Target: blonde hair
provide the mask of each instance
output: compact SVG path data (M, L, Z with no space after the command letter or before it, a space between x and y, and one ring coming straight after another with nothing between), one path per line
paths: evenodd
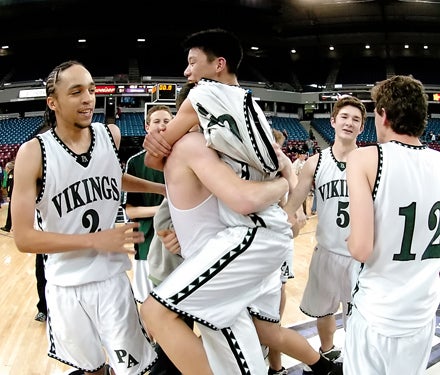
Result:
M173 116L173 115L169 106L165 105L155 105L149 109L146 115L146 120L145 118L146 124L149 124L150 122L151 116L154 112L158 111L163 110L169 113L172 118Z
M283 145L286 139L286 138L282 132L278 130L273 128L272 131L276 142L281 146Z

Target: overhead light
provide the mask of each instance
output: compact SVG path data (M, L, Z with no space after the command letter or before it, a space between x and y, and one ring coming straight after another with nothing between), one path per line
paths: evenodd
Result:
M323 4L327 5L340 4L344 4L363 3L372 2L375 0L328 0L323 2Z
M86 43L86 39L78 39L78 43Z
M332 51L334 50L334 46L329 46L329 50Z
M296 50L295 49L291 49L290 53L291 52L293 54L297 53L296 52Z
M137 42L144 42L147 40L144 38L139 38L138 37Z
M370 45L368 44L366 44L365 47L365 49L370 49Z
M7 45L5 45L0 48L2 49L9 49L9 46Z
M404 46L405 49L408 49L409 47L408 43L407 45L406 43Z
M428 45L424 45L423 48L426 50L429 48Z
M253 46L252 45L251 50L259 50L259 47Z
M440 0L397 0L401 2L415 3L419 3L434 4L440 4Z

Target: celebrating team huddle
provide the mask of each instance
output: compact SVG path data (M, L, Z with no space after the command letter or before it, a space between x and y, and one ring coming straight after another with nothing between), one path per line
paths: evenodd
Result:
M297 177L290 161L274 138L272 128L251 92L239 86L237 73L244 52L236 36L223 29L211 29L188 35L183 44L189 62L183 74L192 85L183 91L177 114L172 118L164 107L153 110L151 116L165 116L167 120L150 127L143 143L145 167L164 172L157 183L122 172L118 154L121 135L117 126L91 122L95 106L95 84L89 71L78 61L68 61L56 67L48 77L46 119L50 129L22 145L16 157L12 211L15 243L21 252L48 254L45 263L46 278L48 355L77 369L74 373L91 375L180 374L215 375L256 374L288 374L281 361L281 352L304 363L304 374L328 375L423 374L428 363L435 326L435 313L440 301L440 252L436 234L440 217L440 171L440 154L419 142L427 121L427 100L422 83L409 76L392 76L371 89L378 144L357 148L356 139L363 130L367 115L365 105L354 96L342 97L334 104L330 122L335 132L335 142L308 159ZM317 196L318 228L307 283L299 309L316 320L321 347L316 351L299 332L280 326L283 274L297 234L306 222L300 208L312 188ZM141 221L115 225L122 191L157 195L149 226L152 235L150 252L142 258L134 296L127 272L131 266L130 256L145 241ZM342 349L334 345L335 315L341 308L346 339ZM160 282L147 279L159 263L169 270ZM269 347L269 357L265 360L262 347ZM159 218L168 228L157 227ZM155 255L155 263L147 262Z

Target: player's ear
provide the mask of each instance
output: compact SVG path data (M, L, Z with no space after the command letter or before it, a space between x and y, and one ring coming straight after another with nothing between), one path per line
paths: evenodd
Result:
M46 98L47 105L51 110L55 110L55 100L50 96Z
M217 70L220 71L226 69L226 59L222 57L218 57L217 60Z

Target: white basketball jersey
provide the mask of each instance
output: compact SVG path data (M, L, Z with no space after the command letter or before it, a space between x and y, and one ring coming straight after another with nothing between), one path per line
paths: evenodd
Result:
M228 85L215 81L203 79L189 92L188 97L197 113L208 146L218 151L222 159L231 166L240 178L247 180L261 181L275 178L278 168L278 161L273 148L274 138L272 130L263 112L253 98L250 91L240 87ZM291 237L291 226L288 222L286 212L276 203L257 213L249 215L241 215L232 210L219 200L219 209L220 217L227 226L239 226L243 225L248 227L263 226Z
M392 141L378 146L379 152L378 173L373 192L375 219L375 236L373 253L366 263L362 265L357 284L353 294L353 303L362 315L377 332L386 336L403 336L412 334L432 321L440 300L440 284L439 280L440 262L440 153L423 146L415 147Z
M345 162L340 162L335 159L331 147L329 147L321 151L314 178L317 209L319 218L316 231L316 237L318 245L329 251L342 255L350 256L346 243L346 239L349 234L349 197L346 177Z
M193 208L187 209L180 209L175 207L172 202L172 198L167 192L169 209L181 249L181 254L183 258L187 258L203 249L206 244L218 233L226 229L226 226L220 222L219 216L218 201L216 197L212 194L202 202ZM191 230L187 230L190 222Z
M92 137L91 145L87 153L78 155L71 151L58 137L53 129L37 136L42 150L43 171L41 192L37 199L36 208L37 225L42 231L71 234L91 233L114 227L121 196L121 185L122 171L114 142L108 127L100 123L92 123L90 129ZM45 274L48 282L62 286L77 285L107 279L122 271L128 270L131 264L127 254L108 253L90 249L48 254L45 266Z
M233 86L214 81L202 80L189 92L188 97L198 115L208 146L238 161L244 162L268 178L273 178L278 168L278 161L273 149L274 137L270 126L263 112L253 98L250 91L237 86Z

